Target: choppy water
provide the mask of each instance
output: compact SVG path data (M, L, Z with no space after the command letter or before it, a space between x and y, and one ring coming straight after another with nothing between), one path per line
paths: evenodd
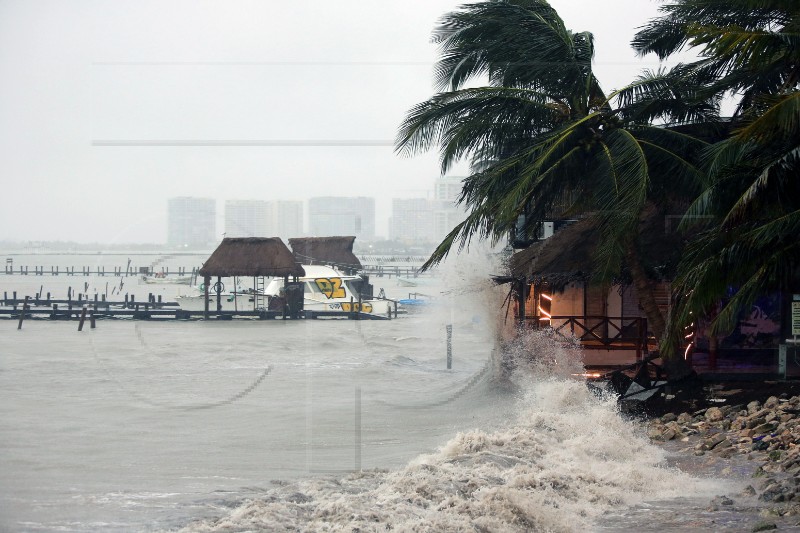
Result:
M77 332L75 323L27 321L19 332L13 322L0 320L0 529L18 531L119 531L185 528L189 531L307 530L572 531L638 527L643 521L638 510L647 502L660 502L669 509L704 500L726 488L713 480L697 480L667 465L665 452L649 444L638 425L620 418L612 401L593 396L573 375L580 368L579 354L539 336L506 348L516 362L513 373L495 359L496 315L504 294L487 288L485 273L468 265L443 283L451 288L427 314L380 322L326 321L145 322L100 321L96 330ZM454 369L445 369L445 325L453 323ZM3 278L21 292L37 290L41 279ZM56 292L79 278L43 279ZM385 281L387 292L404 292ZM87 282L105 284L101 277Z

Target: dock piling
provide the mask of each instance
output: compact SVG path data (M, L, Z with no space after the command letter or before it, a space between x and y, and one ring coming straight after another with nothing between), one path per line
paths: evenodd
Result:
M24 321L25 314L28 308L28 296L26 296L24 302L22 309L19 316L18 328L16 329L20 330L22 329L23 319ZM16 298L16 292L15 294L15 300Z
M87 306L84 305L81 312L80 319L78 327L78 332L82 331L86 317L87 313Z
M447 368L448 370L452 369L452 324L447 324L446 327L446 333L447 355Z

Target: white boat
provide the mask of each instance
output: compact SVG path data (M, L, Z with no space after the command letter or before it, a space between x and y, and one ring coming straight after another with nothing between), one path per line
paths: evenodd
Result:
M395 301L386 299L371 299L359 301L359 293L356 286L362 279L359 275L346 275L331 267L319 265L302 265L306 275L300 278L304 292L304 309L311 311L359 311L363 313L385 315L394 310ZM270 278L262 292L251 289L231 291L222 294L221 305L223 311L239 311L271 309L277 310L282 308L284 282L283 278ZM204 294L186 296L180 296L175 299L183 310L204 310ZM215 290L210 292L209 309L213 312L217 306Z

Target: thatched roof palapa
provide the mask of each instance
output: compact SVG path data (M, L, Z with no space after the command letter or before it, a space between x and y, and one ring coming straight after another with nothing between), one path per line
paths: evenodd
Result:
M218 276L222 277L241 276L251 276L255 277L268 276L303 276L305 272L295 259L291 252L281 239L276 237L268 238L254 238L225 238L200 269L199 274L203 276Z
M298 262L309 265L320 264L333 265L354 270L362 269L362 264L353 252L354 236L333 236L331 237L290 238L289 243L295 258Z
M555 233L552 237L536 243L512 256L509 264L512 278L525 278L531 281L548 283L554 291L562 291L569 283L590 281L595 271L595 251L601 237L597 218L589 217L573 223ZM637 239L638 249L646 272L653 280L672 277L685 244L685 238L672 227L680 216L669 217L651 203L641 214ZM623 280L628 274L623 271Z
M592 257L598 237L597 224L591 219L585 219L573 223L559 230L550 238L537 242L512 256L509 265L513 277L523 277L535 282L547 282L556 290L562 290L568 284L575 281L586 281L592 276L593 257Z

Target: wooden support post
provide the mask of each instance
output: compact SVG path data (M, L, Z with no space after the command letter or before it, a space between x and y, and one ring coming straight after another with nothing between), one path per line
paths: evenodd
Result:
M95 313L95 309L94 305L90 311L90 328L95 330L96 326Z
M215 285L215 291L217 299L217 312L221 312L222 308L221 299L221 292L222 287L221 276L217 276L217 282Z
M19 316L18 328L16 329L21 330L26 311L27 311L28 307L27 300L28 302L28 296L26 296L25 299L22 309Z
M82 331L86 317L87 313L87 308L85 305L82 307L82 311L81 313L78 328L78 332Z
M58 306L57 304L53 304L52 307L51 319L55 319L57 316Z
M452 324L448 324L446 327L446 335L447 357L447 370L452 369Z
M209 319L209 294L210 276L205 274L204 278L203 286L204 284L204 318Z

